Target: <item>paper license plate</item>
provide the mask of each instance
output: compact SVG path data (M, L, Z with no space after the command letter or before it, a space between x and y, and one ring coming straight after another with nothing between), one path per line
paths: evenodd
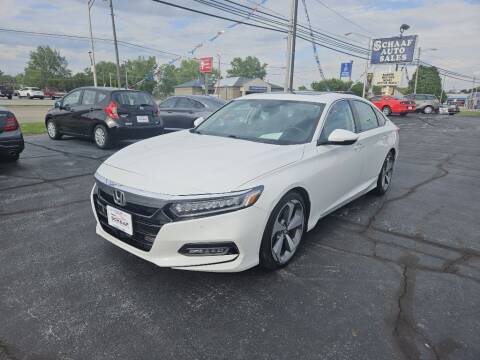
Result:
M124 211L117 209L107 205L107 212L108 224L113 227L126 233L133 236L132 216Z
M138 123L148 123L149 121L149 117L146 115L142 115L144 116L137 116L136 118Z

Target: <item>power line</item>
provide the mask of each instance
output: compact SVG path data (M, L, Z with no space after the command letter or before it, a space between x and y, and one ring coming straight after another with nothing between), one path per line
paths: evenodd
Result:
M356 45L350 45L340 40L333 39L336 41L327 40L315 35L315 44L316 44L329 49L335 51L354 57L365 59L368 53L368 49L360 47ZM266 26L243 22L238 20L194 9L160 0L153 0L153 1L190 11L225 20L242 23L244 24L269 30L274 30L278 32L285 33L289 32L286 29L277 27L278 22L274 25L264 21L257 20L252 18L251 20L259 23L266 24L270 26L275 26L275 30ZM307 41L312 42L307 31L299 31L297 37ZM228 12L234 15L238 15L239 10L234 8L226 9L224 7L223 11ZM213 0L193 0L204 4L207 1L215 1ZM211 6L218 9L223 5L221 4L216 4ZM330 36L322 34L321 36L331 37ZM358 55L358 51L363 54ZM357 52L357 54L353 53Z
M362 26L350 19L345 16L336 10L327 5L323 2L320 0L313 0L315 1L335 14L351 24L356 26L361 29L373 35L374 35L371 31Z
M55 33L39 32L22 30L7 28L0 28L0 32L6 32L37 36L51 37L56 38L65 38L83 41L90 41L90 37L78 35ZM170 56L181 56L181 55L166 51L157 49L150 47L138 44L120 40L118 40L118 43L128 47L140 48L143 49ZM93 39L95 40L113 43L113 39L105 38L94 37Z
M314 54L314 58L317 64L319 73L322 80L325 80L325 76L321 67L321 65L316 45L313 41L312 46ZM313 31L312 30L311 23L307 7L306 2L305 0L302 0L302 2L305 13L306 18L309 25L311 34L312 40L314 39Z

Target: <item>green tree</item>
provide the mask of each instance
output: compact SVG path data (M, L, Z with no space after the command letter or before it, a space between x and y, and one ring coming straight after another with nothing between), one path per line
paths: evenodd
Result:
M153 75L153 73L156 67L156 60L154 56L152 56L147 58L143 57L138 57L137 59L129 60L122 66L124 74L126 68L128 75L128 82L130 87L134 87L136 89L146 91L152 93L154 88L158 85Z
M298 87L299 92L300 91L304 91L308 90L306 86L302 85Z
M71 76L71 71L67 68L68 64L67 60L62 56L58 50L53 49L48 46L40 46L34 51L30 52L30 59L26 66L23 78L24 85L43 87L48 86L55 87L59 87L59 84L63 85L64 81Z
M344 81L339 79L334 78L323 80L311 83L311 88L316 91L346 91L351 89L352 85L352 81Z
M117 87L116 69L116 65L114 62L106 61L101 61L96 63L96 67L97 81L99 86L110 86ZM92 82L93 85L93 78L90 68L85 69L85 73L91 76ZM109 83L111 78L111 84Z
M439 98L442 90L442 82L439 74L437 68L433 67L428 67L420 65L419 67L413 75L411 81L410 79L408 89L410 93L414 93L414 88L416 73L418 71L417 93L422 94L434 94Z
M158 74L159 78L158 86L156 90L159 96L159 97L163 98L167 97L172 94L173 94L174 90L174 86L177 85L176 70L177 70L173 64L161 64Z
M176 81L176 85L186 82L191 80L198 79L202 76L199 70L199 61L192 59L183 59L180 65L175 71Z
M231 62L231 69L227 70L228 77L236 77L238 76L250 78L257 78L264 79L267 73L266 69L267 65L266 63L261 64L257 57L248 56L244 59L238 57L234 58Z

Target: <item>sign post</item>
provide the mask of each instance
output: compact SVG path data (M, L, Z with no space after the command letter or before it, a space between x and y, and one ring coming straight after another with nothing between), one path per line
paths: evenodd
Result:
M348 77L350 81L351 80L352 70L353 61L351 61L347 63L341 63L340 78L341 79L345 77Z
M213 57L203 57L205 58L200 58L199 69L200 73L203 73L205 76L205 95L208 95L208 74L211 74L213 70Z

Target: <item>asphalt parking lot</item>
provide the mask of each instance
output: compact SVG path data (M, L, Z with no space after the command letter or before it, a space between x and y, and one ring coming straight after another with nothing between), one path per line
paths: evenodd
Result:
M286 268L276 272L267 272L257 268L238 274L199 273L159 268L116 247L97 236L89 199L95 169L111 153L96 149L93 143L72 139L53 142L44 135L26 137L26 150L17 164L0 163L0 359L414 359L480 359L480 117L410 115L405 118L391 117L401 129L401 145L392 188L385 197L365 196L320 221L307 237L293 262Z

